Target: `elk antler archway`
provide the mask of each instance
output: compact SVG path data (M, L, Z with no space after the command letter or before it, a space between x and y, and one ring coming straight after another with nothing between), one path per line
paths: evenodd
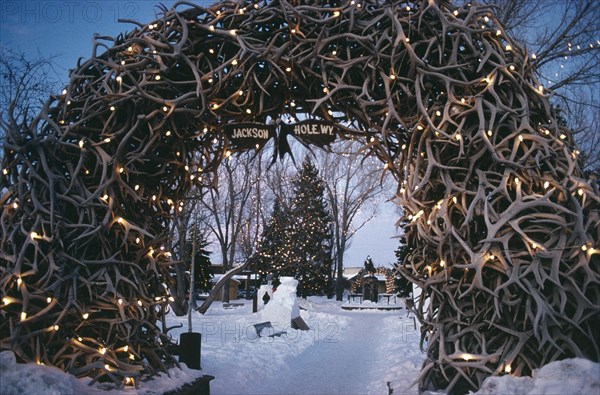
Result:
M489 7L467 5L458 7L445 0L399 1L353 0L335 1L225 1L206 8L181 1L161 18L114 39L97 37L93 56L71 72L69 84L30 125L13 125L7 133L2 167L1 268L1 349L12 349L24 361L43 361L79 375L107 376L117 381L164 369L175 361L162 345L165 336L155 324L169 296L161 284L170 259L164 230L193 183L206 188L213 172L231 147L221 128L232 122L264 122L280 119L282 114L302 114L336 123L341 137L358 139L399 178L398 201L404 207L406 239L412 251L401 272L423 289L419 313L427 356L420 379L421 387L459 391L477 388L486 376L508 372L525 375L544 363L570 356L584 356L598 361L599 285L598 237L600 222L598 189L582 178L572 138L551 109L546 92L536 80L527 53L507 35Z

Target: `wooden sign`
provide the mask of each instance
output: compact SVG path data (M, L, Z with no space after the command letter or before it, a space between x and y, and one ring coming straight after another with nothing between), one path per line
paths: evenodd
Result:
M306 145L315 145L321 147L333 143L337 137L338 129L336 125L330 122L321 120L307 120L292 124L281 123L281 129L280 138L284 138L288 135L292 135L302 143Z
M241 150L252 149L260 149L272 138L276 138L275 126L255 123L231 123L223 126L223 130L230 142L232 148Z
M293 156L287 138L288 135L292 135L301 143L306 146L315 145L322 148L334 142L338 133L338 127L334 124L330 122L321 120L306 120L293 124L286 124L282 122L277 144L277 150L275 154L274 159L278 156L282 159L287 153L291 156L293 161Z

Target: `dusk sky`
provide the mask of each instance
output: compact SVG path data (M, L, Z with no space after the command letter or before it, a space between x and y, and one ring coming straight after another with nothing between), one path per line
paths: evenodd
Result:
M130 19L146 23L153 21L160 12L159 4L170 7L175 1L157 1L153 0L137 1L65 1L42 0L35 1L13 0L1 0L0 5L0 47L31 54L32 58L38 53L45 57L55 55L57 79L65 85L68 80L68 70L76 67L78 57L89 58L92 53L92 43L94 34L113 37L133 29L135 25L117 22L121 19ZM371 256L376 266L389 266L395 261L394 250L398 247L397 232L395 226L398 216L392 203L386 203L381 209L381 214L357 233L346 256L346 267L362 266L367 254ZM213 1L196 1L196 3L208 5Z

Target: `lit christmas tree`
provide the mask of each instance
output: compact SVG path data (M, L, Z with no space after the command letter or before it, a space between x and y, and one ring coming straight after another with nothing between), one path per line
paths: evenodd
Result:
M299 281L298 294L303 297L315 294L330 294L332 290L331 256L332 240L331 219L324 196L325 189L322 181L319 177L317 169L309 160L305 160L301 170L294 181L294 196L289 205L291 209L286 209L280 200L275 201L271 217L262 234L260 245L253 259L259 273L263 281L269 272L273 274L275 285L279 276L290 276L295 278Z
M208 243L206 240L201 240L196 247L195 266L195 275L194 290L200 292L209 292L212 287L210 281L213 276L213 273L211 268L210 253L207 249ZM191 261L189 264L191 269Z
M292 200L288 231L286 233L290 248L288 262L280 274L294 277L299 281L298 294L304 297L315 294L329 294L332 290L332 275L331 271L332 263L332 236L331 217L327 207L324 195L325 190L323 180L319 177L318 170L309 159L305 159L300 172L294 182L294 196Z
M288 239L286 234L289 217L289 212L283 208L279 198L274 201L273 211L268 223L265 227L261 236L260 246L252 259L254 260L253 265L255 265L262 280L270 273L278 277L279 272L287 264L289 257L289 250Z

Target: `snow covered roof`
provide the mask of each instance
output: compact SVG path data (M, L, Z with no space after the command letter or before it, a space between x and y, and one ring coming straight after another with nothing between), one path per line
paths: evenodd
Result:
M245 280L249 277L246 275L233 275L232 279L238 281ZM211 280L211 282L215 283L222 278L223 274L215 274ZM256 274L251 274L250 277L251 280L256 280L258 279L258 275Z
M382 281L385 282L386 280L386 276L384 275L378 274L373 275L376 277L378 281ZM347 277L344 277L348 280L354 279L354 278L358 276L358 273L356 273L351 276Z

